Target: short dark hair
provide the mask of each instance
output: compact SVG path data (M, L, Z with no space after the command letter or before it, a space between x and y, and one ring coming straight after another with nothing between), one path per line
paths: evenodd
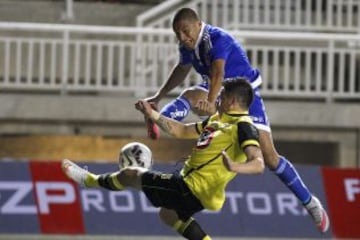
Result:
M173 28L175 24L176 23L182 20L199 21L200 19L197 13L193 9L189 8L182 8L178 10L175 15L172 22Z
M236 97L237 101L245 107L248 108L252 102L254 97L254 93L251 85L247 79L243 78L235 78L233 79L224 81L223 84L224 90L226 95L228 95Z

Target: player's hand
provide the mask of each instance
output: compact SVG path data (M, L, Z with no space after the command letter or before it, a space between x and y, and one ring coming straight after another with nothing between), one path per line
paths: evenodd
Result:
M233 171L233 172L235 171L234 166L234 162L233 162L225 151L224 149L221 153L222 157L223 163L227 169L229 171Z
M160 98L156 95L143 99L146 101L150 103L153 108L154 109L158 109L158 104L160 100Z
M216 112L216 108L215 103L212 103L206 100L199 100L195 106L195 108L197 111L202 113L202 115L211 115L215 113Z
M139 100L139 101L135 103L135 108L141 112L147 117L149 117L151 115L152 111L152 107L150 103L145 100Z

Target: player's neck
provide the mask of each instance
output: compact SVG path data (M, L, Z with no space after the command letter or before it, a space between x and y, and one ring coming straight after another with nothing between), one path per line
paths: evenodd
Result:
M246 112L249 110L247 109L242 107L237 104L232 104L226 112Z

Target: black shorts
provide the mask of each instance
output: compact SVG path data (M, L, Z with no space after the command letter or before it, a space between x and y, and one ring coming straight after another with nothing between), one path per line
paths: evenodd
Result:
M201 203L192 193L184 181L182 177L178 174L172 174L164 173L153 171L149 171L142 174L142 189L145 194L151 203L156 207L163 207L169 209L175 210L181 220L185 221L189 219L192 215L204 209Z

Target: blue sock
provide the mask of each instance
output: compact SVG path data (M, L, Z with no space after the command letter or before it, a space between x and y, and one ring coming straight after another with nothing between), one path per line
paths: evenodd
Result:
M188 114L191 108L190 105L189 101L184 97L182 96L180 96L166 105L162 108L160 113L165 116L176 120L178 121L182 121Z
M305 206L311 199L311 194L310 192L301 179L299 175L294 167L285 157L281 156L280 159L279 163L277 167L274 171L275 173L280 179L297 197Z

